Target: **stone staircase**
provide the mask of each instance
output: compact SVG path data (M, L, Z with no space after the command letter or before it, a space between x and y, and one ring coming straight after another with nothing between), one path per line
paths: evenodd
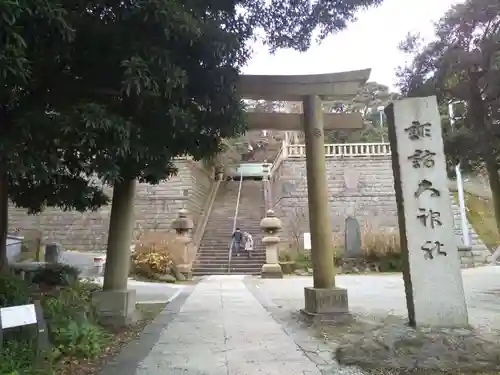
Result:
M197 259L193 268L193 275L197 276L219 274L228 274L228 257L238 193L239 181L226 181L220 185L199 249ZM260 274L262 266L265 262L265 250L262 244L262 235L260 227L260 222L265 213L264 202L263 181L246 180L242 182L241 195L236 226L243 231L247 231L252 234L254 241L254 250L252 259L247 259L246 255L232 256L230 274Z

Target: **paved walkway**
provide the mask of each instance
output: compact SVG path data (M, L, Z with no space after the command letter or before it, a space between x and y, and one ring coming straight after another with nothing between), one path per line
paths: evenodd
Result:
M295 375L321 375L320 370L306 355L246 287L241 276L212 276L201 281L184 301L177 302L181 305L179 312L171 312L169 322L161 315L145 335L152 335L145 340L150 342L151 348L130 347L121 353L114 364L105 369L103 375L119 374L150 375L174 375L178 374L191 375L276 375L280 374ZM150 350L135 371L132 356L137 357L137 351L145 351ZM144 336L140 341L144 342Z
M258 375L362 375L361 371L353 367L339 366L334 357L336 342L320 340L297 319L298 309L303 307L303 287L313 285L310 277L289 277L277 280L237 276L213 276L201 280L196 286L190 285L178 290L179 294L143 333L139 340L126 346L117 358L105 368L101 375ZM348 288L350 311L357 316L376 317L386 317L390 314L404 318L407 316L402 278L400 274L376 275L341 275L336 278L338 287ZM500 330L499 304L500 296L500 266L490 266L462 271L471 325L486 333L494 333Z
M247 374L266 374L313 375L320 374L315 365L311 362L243 284L242 277L211 277L198 284L175 318L161 335L158 341L137 371L137 375L170 374L204 374L208 375Z

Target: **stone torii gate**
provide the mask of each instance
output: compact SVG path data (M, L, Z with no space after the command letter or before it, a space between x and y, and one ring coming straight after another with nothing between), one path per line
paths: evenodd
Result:
M322 101L328 100L352 99L369 78L371 69L328 74L308 75L241 75L238 87L241 97L245 99L280 101L303 101L303 114L279 113L248 113L249 130L269 129L288 130L303 130L305 134L309 219L312 249L311 253L314 283L312 288L305 288L305 307L304 312L311 315L339 313L347 312L348 308L347 290L336 288L332 238L332 225L329 213L328 194L325 166L324 141L324 129L361 129L364 121L359 113L339 114L322 113Z

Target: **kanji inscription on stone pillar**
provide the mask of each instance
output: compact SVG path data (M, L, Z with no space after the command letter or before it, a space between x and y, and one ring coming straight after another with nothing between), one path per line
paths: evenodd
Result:
M453 233L453 218L446 169L440 118L436 97L412 98L397 101L386 109L389 126L399 223L404 266L404 277L409 318L412 325L441 327L450 326L467 326L468 317L461 274L457 242Z

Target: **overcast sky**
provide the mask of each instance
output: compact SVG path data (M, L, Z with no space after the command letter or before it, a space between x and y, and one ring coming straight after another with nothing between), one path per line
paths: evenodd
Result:
M291 50L282 50L271 56L264 47L257 45L253 57L243 72L250 74L303 74L326 73L368 68L372 69L370 80L378 82L393 87L396 68L404 63L406 57L398 51L398 45L408 32L419 31L423 36L432 37L433 22L438 20L452 5L464 0L386 0L381 6L367 10L359 14L358 21L352 24L344 31L328 38L320 45L315 45L307 52L302 54Z

